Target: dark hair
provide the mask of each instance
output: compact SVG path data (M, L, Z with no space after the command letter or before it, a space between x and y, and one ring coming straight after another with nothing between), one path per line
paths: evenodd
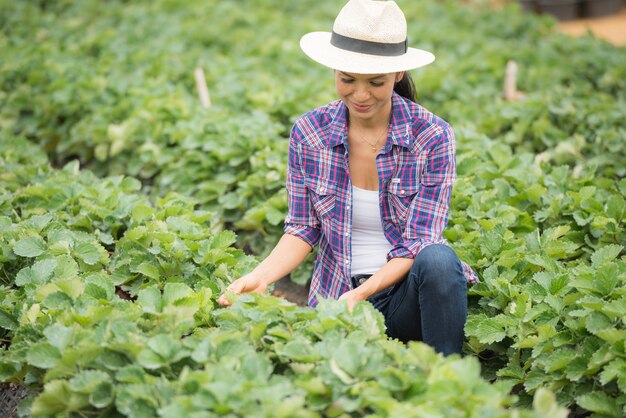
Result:
M417 102L416 97L416 92L413 80L409 73L405 71L403 78L399 82L395 83L394 87L394 91L401 96L413 102Z

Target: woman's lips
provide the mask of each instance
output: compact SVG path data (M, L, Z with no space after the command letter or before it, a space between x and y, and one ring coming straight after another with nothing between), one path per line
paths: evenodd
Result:
M353 103L352 104L352 105L356 111L361 112L367 112L371 107L371 105L360 105Z

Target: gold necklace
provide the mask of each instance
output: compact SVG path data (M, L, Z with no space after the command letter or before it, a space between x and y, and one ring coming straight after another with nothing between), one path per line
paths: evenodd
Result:
M378 135L376 142L373 144L368 141L361 135L359 135L359 137L364 143L368 144L371 148L373 153L376 153L378 149L377 146L380 141L384 135L388 132L389 125L388 123L385 129L384 129L380 135Z

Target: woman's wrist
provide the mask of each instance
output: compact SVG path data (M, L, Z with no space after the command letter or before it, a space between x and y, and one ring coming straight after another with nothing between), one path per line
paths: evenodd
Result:
M372 286L367 286L368 282L365 282L365 283L359 286L354 289L355 295L359 300L367 300L370 296L374 294L374 292L369 288Z

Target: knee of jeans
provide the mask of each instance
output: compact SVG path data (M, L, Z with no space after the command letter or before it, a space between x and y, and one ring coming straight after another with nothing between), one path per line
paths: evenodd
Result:
M436 244L425 248L419 253L415 259L411 272L415 280L419 280L421 284L435 285L444 289L460 281L464 283L464 278L462 269L458 257L454 251L446 245Z

